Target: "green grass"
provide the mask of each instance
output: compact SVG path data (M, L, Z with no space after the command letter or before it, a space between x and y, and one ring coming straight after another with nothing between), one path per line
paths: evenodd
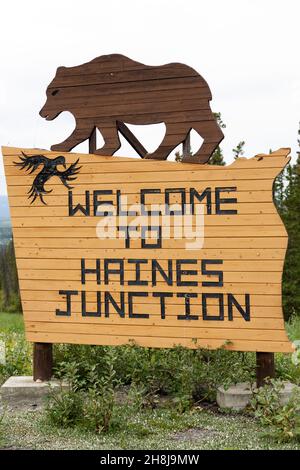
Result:
M18 333L22 333L24 330L24 326L23 315L16 313L6 313L0 312L0 333L14 332Z
M300 319L299 315L298 317L294 316L287 324L286 322L286 327L287 333L289 337L292 341L299 340L300 340Z
M126 409L118 406L116 412L119 418L109 433L97 435L78 428L56 428L47 423L44 412L6 411L0 430L0 439L3 432L4 447L41 449L188 449L300 449L300 443L294 442L283 444L279 444L264 435L264 430L257 421L244 415L240 414L213 412L206 408L197 407L186 413L180 414L170 408L144 409L140 412L126 414ZM7 364L0 369L0 384L10 375L30 375L32 350L30 345L25 341L23 319L22 314L0 313L0 336L4 336L7 347ZM276 354L276 362L277 370L281 376L285 374L293 381L300 383L300 367L292 365L290 355ZM300 318L294 318L286 327L291 340L300 339Z
M4 428L6 436L5 447L10 447L26 449L84 449L88 450L97 449L144 449L170 449L174 450L187 449L211 449L227 450L250 449L300 449L300 443L294 443L278 444L270 438L263 435L263 430L254 419L238 414L221 414L202 409L196 409L191 412L180 414L168 409L158 409L156 410L145 410L128 417L123 426L106 434L94 434L78 428L61 429L50 426L46 423L43 413L38 411L32 412L12 413L4 419Z

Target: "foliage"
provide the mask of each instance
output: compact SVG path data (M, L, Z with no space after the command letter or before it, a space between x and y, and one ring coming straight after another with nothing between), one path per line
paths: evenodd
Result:
M225 161L223 156L223 152L220 146L220 144L215 150L208 163L211 165L218 165L223 166L225 165ZM223 121L221 115L221 113L214 113L214 117L215 117L220 128L226 128L226 124Z
M24 335L19 333L13 332L0 333L0 341L4 343L5 349L5 363L0 363L0 384L4 382L8 377L16 375L32 375L32 364L31 360L32 354L32 348L31 344L26 341Z
M245 141L240 141L235 148L232 149L233 155L234 153L234 158L235 160L244 155L244 151Z
M19 291L16 266L14 249L12 240L8 244L4 245L0 245L0 289L1 293L0 302L0 310L5 310L8 312L21 312L21 304L19 295Z
M261 425L267 428L267 432L279 442L293 440L300 440L300 392L295 390L288 402L289 403L283 405L281 402L281 393L284 387L284 383L282 381L270 379L265 386L253 391L254 396L251 401L251 407L254 413L254 415L259 421Z
M101 432L106 432L110 429L110 424L113 414L115 400L114 397L114 383L115 373L113 361L108 360L107 367L101 377L99 377L95 367L90 370L88 379L90 384L87 393L83 411L83 421L85 428L98 433Z
M16 333L23 333L24 331L24 322L23 317L21 314L17 313L6 313L0 312L0 332L3 333L15 332Z
M228 386L239 381L251 380L255 373L255 354L226 351L221 349L216 351L198 350L191 350L180 347L172 349L160 349L144 348L132 345L110 348L98 346L57 345L59 350L56 354L56 361L60 376L66 376L66 366L75 363L77 374L76 382L79 388L88 389L91 385L88 371L94 366L94 382L98 373L100 379L107 369L107 358L108 350L112 353L115 373L114 386L118 384L134 386L144 407L156 408L160 397L168 395L171 399L174 407L180 412L190 408L194 402L215 399L217 387L221 384Z
M0 408L0 446L2 446L4 440L4 436L3 423L5 415L4 410L3 412Z
M289 241L284 270L283 281L283 302L285 318L289 318L291 316L300 314L300 252L299 248L300 244L300 156L299 153L295 165L289 165L286 172L286 186L283 204L281 210L281 215L285 224L289 237ZM300 126L297 134L300 134ZM298 138L299 148L300 150L300 143Z
M109 430L114 408L114 388L117 383L115 377L114 363L115 359L115 353L113 349L103 348L100 355L102 359L100 370L99 364L93 361L93 356L94 348L89 348L92 353L92 359L91 363L85 349L81 348L84 354L81 358L77 356L77 360L60 362L55 374L62 380L67 381L67 390L62 387L58 393L55 389L50 391L46 411L47 418L50 423L57 426L70 427L78 425L83 428L97 433L106 432ZM73 347L70 354L74 355L74 349Z
M82 416L83 402L81 393L78 393L71 389L65 390L62 386L58 392L55 388L50 389L45 411L48 420L52 425L64 428L67 427L74 426L79 423Z

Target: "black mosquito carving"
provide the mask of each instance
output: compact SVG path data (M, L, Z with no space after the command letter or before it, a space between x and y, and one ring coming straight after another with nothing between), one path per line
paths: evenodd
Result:
M19 162L14 162L15 165L20 167L20 170L25 169L31 174L41 165L43 165L42 169L36 176L28 193L29 194L28 199L31 199L31 204L39 197L42 203L46 205L43 196L52 192L52 190L46 190L44 186L47 181L54 176L60 177L61 182L69 189L73 188L67 183L74 180L81 167L77 166L79 159L78 159L67 168L64 156L59 156L53 159L49 159L43 155L39 155L29 156L22 152L22 156ZM59 171L56 167L62 165L65 169L65 171Z

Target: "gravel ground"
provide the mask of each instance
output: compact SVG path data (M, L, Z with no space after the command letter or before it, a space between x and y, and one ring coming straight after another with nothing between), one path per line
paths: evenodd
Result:
M279 444L263 435L263 431L254 420L242 415L223 415L204 409L197 409L192 412L178 415L169 410L144 411L131 418L125 425L106 434L97 435L78 429L60 429L49 426L46 421L42 410L28 411L6 411L2 425L4 437L1 449L92 449L104 450L119 449L140 449L144 450L157 449L192 449L223 449L300 449L300 443Z

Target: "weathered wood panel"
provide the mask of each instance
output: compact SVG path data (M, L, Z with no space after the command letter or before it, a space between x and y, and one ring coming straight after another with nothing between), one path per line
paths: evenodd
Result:
M169 347L179 344L192 348L202 347L252 351L291 351L292 347L285 333L281 303L281 278L287 242L287 234L274 205L272 194L273 181L288 161L288 149L282 149L270 155L259 155L251 159L240 159L226 167L186 164L125 158L31 150L22 150L29 157L41 155L49 160L49 172L41 173L48 163L42 159L31 175L24 167L16 166L14 162L26 161L21 149L3 148L21 295L28 340L38 342L66 342L88 344L124 344L132 339L142 346ZM96 210L113 210L116 224L121 225L122 211L137 210L144 201L147 210L154 210L149 204L160 205L161 215L153 217L152 223L162 227L161 238L158 231L150 234L145 228L146 218L142 216L135 238L118 237L119 230L107 238L97 238L96 227L104 218ZM167 209L182 210L184 201L195 215L167 215ZM41 183L35 179L39 172L46 180ZM67 168L62 167L63 159L53 166L53 160L63 158ZM135 216L127 217L127 226L133 223ZM79 169L72 176L69 165ZM101 206L102 201L111 201L108 206ZM27 197L32 184L35 192ZM190 248L186 243L201 243ZM196 213L201 207L203 215ZM64 187L64 182L74 188Z

